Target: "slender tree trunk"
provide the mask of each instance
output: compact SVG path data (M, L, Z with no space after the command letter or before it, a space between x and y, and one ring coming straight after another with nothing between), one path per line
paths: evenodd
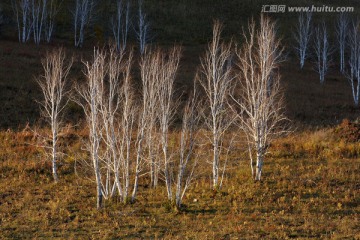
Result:
M101 176L99 164L98 153L98 143L94 142L93 147L93 162L94 166L95 174L97 189L97 209L103 208L102 207L103 195L102 191L101 182ZM94 136L95 141L97 141L97 137Z
M218 139L215 133L214 135L213 152L213 187L215 190L218 186L219 170L219 146Z
M56 159L57 150L56 147L57 138L57 134L56 130L53 130L52 148L52 169L53 177L55 182L58 182L57 168Z
M182 183L184 168L183 163L181 162L179 167L179 171L177 179L176 190L176 195L175 197L176 205L179 209L181 205L181 195Z
M168 159L168 155L167 150L165 145L163 148L164 158L166 162L165 163L165 170L164 168L165 178L166 186L168 197L169 200L172 201L172 193L171 184L172 186L171 179L169 165ZM166 144L167 146L167 143Z
M137 150L135 175L133 190L131 200L131 202L135 202L136 196L137 194L140 171L141 158L142 150L142 143L144 135L144 131L142 128L141 131L139 138Z
M263 162L263 155L259 150L257 153L256 173L255 176L255 180L257 181L261 181L262 168Z

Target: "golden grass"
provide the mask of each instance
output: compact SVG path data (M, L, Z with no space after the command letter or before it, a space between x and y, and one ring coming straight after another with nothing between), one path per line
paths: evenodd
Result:
M60 183L53 184L49 161L45 161L41 150L31 145L34 140L29 132L23 131L17 132L9 131L0 133L0 239L40 238L79 239L116 239L224 239L267 238L277 239L294 238L359 238L360 188L358 177L360 173L359 157L349 153L351 148L360 149L359 144L350 145L334 137L333 128L314 132L302 132L278 140L272 145L264 166L263 182L255 183L251 180L249 166L245 155L238 150L233 153L223 188L217 192L211 191L210 172L209 165L202 163L199 170L201 172L184 199L184 208L181 212L173 210L167 202L165 188L162 184L156 189L148 189L144 183L140 188L138 201L131 205L124 205L117 199L106 201L104 209L97 211L95 207L95 184L87 178L74 175L74 158L69 158L60 165ZM75 156L80 150L79 139L75 139L68 150ZM71 132L64 138L73 136L76 132Z

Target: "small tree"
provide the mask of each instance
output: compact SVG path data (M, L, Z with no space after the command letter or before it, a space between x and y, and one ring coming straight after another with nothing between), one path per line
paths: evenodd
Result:
M85 61L85 72L86 80L85 84L76 86L76 90L81 99L75 99L75 101L83 108L89 128L89 151L95 176L97 192L97 208L99 209L103 206L104 190L104 185L102 181L101 169L103 154L102 156L101 146L103 129L102 118L100 110L103 103L104 85L103 85L107 70L106 69L106 55L103 51L95 50L94 53L94 60L90 63Z
M66 59L65 51L61 48L49 54L43 59L42 63L44 71L44 75L40 77L37 81L43 94L44 98L40 103L43 115L47 120L51 128L51 145L46 147L51 150L52 168L53 177L55 182L58 182L57 165L57 157L58 153L57 146L58 137L62 130L62 113L68 101L67 97L69 92L66 88L68 74L72 65L72 60L68 61Z
M156 74L156 79L153 80L157 81L158 88L157 95L159 105L158 106L157 113L159 125L160 139L160 145L162 150L163 160L162 165L165 178L165 181L167 192L169 202L173 200L172 187L171 158L169 150L169 140L168 142L170 124L176 111L177 105L173 98L174 89L174 85L176 74L179 64L181 51L181 47L174 47L169 54L165 54L160 50L155 54L159 56L158 60L153 64L158 64L158 70Z
M357 107L359 106L360 86L360 31L359 33L360 26L360 22L358 18L357 20L352 22L351 27L349 33L349 40L350 56L349 65L350 69L350 73L346 74L347 78L348 79L351 86L353 99L355 106Z
M44 27L45 33L45 38L48 43L50 42L53 35L56 23L56 17L59 12L61 8L62 0L49 0L51 1L47 1L47 9L45 17Z
M37 0L39 1L32 0L31 9L31 13L32 29L34 37L34 42L38 45L40 44L41 38L43 31L44 22L47 14L47 0Z
M149 33L150 29L150 25L148 20L147 17L146 13L144 13L143 6L143 0L139 0L138 3L138 28L136 32L137 37L139 44L140 53L143 54L144 54L146 48L146 44L149 42L150 38Z
M16 19L17 26L19 42L23 43L27 42L30 38L31 31L32 31L31 10L31 0L12 0L12 6Z
M349 23L348 15L345 13L340 13L336 23L336 32L337 40L339 45L340 63L340 71L343 73L345 69L345 60L344 62L345 55L346 43L348 31Z
M111 27L113 35L113 36L115 40L117 51L123 50L125 49L127 44L128 34L130 24L129 19L130 7L130 3L128 0L125 7L122 0L117 0L116 3L116 13L114 17L112 18L111 23Z
M320 78L320 83L323 84L325 80L325 76L328 70L329 65L330 61L330 46L329 46L327 29L324 21L322 24L315 28L315 36L314 49L316 56L316 70L319 74Z
M91 22L95 5L95 1L93 0L76 0L75 5L75 10L73 14L74 18L74 37L75 47L82 47L84 40L85 29L90 22Z
M144 166L147 162L150 166L150 170L151 184L153 187L157 186L158 176L158 164L154 156L155 143L153 134L155 128L156 118L156 108L158 107L157 90L156 78L155 77L158 71L159 64L155 63L158 61L158 55L152 53L150 49L145 49L144 53L141 57L140 64L140 68L142 92L142 96L140 104L138 108L138 116L136 144L136 153L135 174L133 190L131 200L133 203L135 200L137 195L140 176L144 169ZM147 157L145 153L146 146L148 149ZM145 162L146 156L148 160Z
M87 80L85 85L75 87L81 98L75 100L84 110L89 128L89 151L90 153L97 186L97 208L101 207L103 198L107 199L115 196L116 190L124 203L128 200L130 181L131 153L132 141L132 131L135 120L135 105L133 99L133 93L131 85L132 50L128 56L125 51L116 52L115 47L111 47L109 52L102 50L95 50L93 62L85 62L86 68L85 73Z
M115 51L115 47L111 47L107 59L106 67L107 69L107 77L103 79L103 98L99 108L103 125L102 137L105 147L106 157L104 160L106 171L106 182L104 191L108 197L114 197L116 188L124 203L127 201L129 186L130 162L130 156L132 137L132 131L134 120L134 115L133 92L131 88L131 77L132 51L127 58L126 51L120 50L120 52Z
M119 90L119 96L121 103L120 107L121 113L121 117L119 127L119 135L120 137L118 141L119 145L119 154L120 152L119 163L120 175L116 178L122 179L121 183L122 183L121 190L120 194L125 204L128 200L130 188L130 169L132 165L131 156L133 138L132 136L135 122L136 118L136 107L134 97L134 91L131 84L131 71L132 57L133 53L131 50L129 57L125 60L121 61L120 69L122 84ZM117 170L115 167L115 174Z
M195 168L197 164L197 160L193 158L195 145L196 145L196 132L199 120L197 96L196 87L194 83L194 90L184 109L183 114L181 134L180 140L179 153L179 158L177 178L176 187L175 199L175 203L177 208L181 208L182 200L186 191L190 185L195 172Z
M232 122L232 118L229 114L227 101L229 93L232 87L232 82L233 78L231 66L230 67L232 53L231 52L231 44L220 43L222 29L222 25L217 21L215 21L213 29L213 37L212 41L209 45L204 57L201 60L201 66L198 74L197 79L205 92L207 109L209 110L204 116L206 127L211 131L211 142L213 146L212 152L213 156L212 162L213 184L214 189L219 187L219 178L220 160L222 145L222 140L225 132Z
M311 29L310 22L311 24L312 13L310 12L306 12L308 13L300 13L298 17L298 25L296 26L296 30L293 34L297 45L295 48L298 56L300 60L300 68L302 69L303 67L308 54L307 55L308 44L310 40L311 33Z
M143 105L142 109L144 116L144 120L143 124L147 126L145 130L145 142L147 146L148 154L147 158L150 166L150 170L151 184L153 187L157 187L160 167L156 153L157 149L156 139L156 129L157 111L161 103L159 103L158 93L160 85L159 82L159 78L162 72L162 54L160 50L153 51L150 49L146 49L142 56L140 64L141 79L142 85L142 97Z
M283 132L283 128L282 124L286 119L283 113L283 107L282 94L280 86L280 77L275 73L281 58L282 49L280 46L280 41L276 39L276 30L275 23L268 18L261 15L259 30L255 31L255 21L249 22L249 36L244 32L245 42L241 50L237 51L238 65L240 71L236 78L240 88L239 96L237 98L233 93L231 96L235 103L237 110L234 108L239 120L241 129L244 131L248 141L251 171L252 175L255 180L260 181L261 177L264 158L268 150L268 147L273 137ZM254 169L253 152L255 152L256 158L256 172Z

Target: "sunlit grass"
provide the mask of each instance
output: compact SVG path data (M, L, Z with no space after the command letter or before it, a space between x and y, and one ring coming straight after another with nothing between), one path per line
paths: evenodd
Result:
M88 178L74 173L74 158L61 162L58 184L53 183L49 161L45 161L41 150L32 145L35 141L30 132L23 131L19 132L8 131L0 133L0 182L1 196L0 213L1 219L0 238L43 238L58 237L63 239L96 238L153 238L176 239L193 238L197 239L260 238L357 238L360 225L358 217L360 212L359 182L360 166L359 158L345 153L349 147L341 147L341 139L334 137L333 129L311 132L298 133L277 141L271 148L271 153L265 161L263 183L254 183L251 179L249 166L245 154L240 158L231 158L223 188L219 191L211 191L210 170L206 164L200 164L200 174L184 198L184 208L180 211L173 209L166 199L166 190L162 183L156 190L141 184L137 203L125 205L118 199L108 200L102 210L96 211L95 184ZM80 151L77 138L69 148L73 152ZM323 139L322 147L318 147L319 139ZM360 145L352 145L359 151ZM340 145L341 151L334 147ZM235 151L234 156L242 153ZM303 148L301 155L298 148Z

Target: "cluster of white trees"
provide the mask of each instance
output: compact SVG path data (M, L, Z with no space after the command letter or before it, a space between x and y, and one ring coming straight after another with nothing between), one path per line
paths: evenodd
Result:
M23 43L28 42L33 34L34 43L39 44L43 37L47 42L50 42L53 35L55 24L55 18L58 13L60 8L61 2L60 0L12 0L12 5L17 25L19 41Z
M168 52L159 49L153 50L147 49L140 62L142 89L142 96L141 101L136 101L133 81L131 77L132 51L128 54L124 51L117 52L114 47L108 52L95 49L93 62L85 62L86 83L76 86L78 98L76 102L84 109L89 128L89 152L92 160L97 186L97 208L102 207L102 198L106 199L118 194L124 202L135 201L139 186L139 178L143 175L149 174L152 186L156 187L159 178L163 179L166 185L168 201L175 201L177 206L180 207L183 196L190 183L194 168L189 169L188 164L197 164L193 157L193 151L195 143L196 111L194 96L192 96L184 110L180 146L170 146L169 141L170 134L169 130L174 114L178 109L178 105L174 98L174 83L180 58L180 47L175 47ZM177 173L177 181L173 183L173 177ZM175 198L172 190L175 186ZM176 162L179 167L174 169Z
M37 45L44 39L48 42L50 42L54 32L56 24L56 19L57 15L61 9L62 0L11 0L17 26L19 42L25 43L33 36L34 41ZM143 6L143 0L138 1L137 23L131 23L130 10L130 0L116 0L113 4L115 8L115 12L110 19L110 28L117 51L123 50L126 48L131 25L133 26L135 35L138 41L141 54L144 53L146 44L150 41L150 24ZM100 3L95 0L75 0L72 12L73 18L72 24L74 29L74 45L77 47L82 47L84 43L86 32L89 27L97 15L96 7Z
M229 149L224 140L230 125L237 134L243 132L247 138L253 178L260 181L264 159L271 140L274 136L283 132L286 118L283 114L283 106L278 67L281 60L282 49L276 35L275 23L262 15L258 27L252 20L249 24L249 31L243 33L246 40L241 49L235 49L231 43L224 43L221 39L222 24L215 22L213 30L213 37L203 57L191 91L185 103L175 91L175 82L181 55L181 47L175 46L167 51L160 48L145 48L139 61L141 91L136 91L134 81L132 77L133 51L115 45L107 50L95 48L92 61L83 61L85 81L77 83L72 98L84 111L88 130L87 149L95 178L97 193L97 207L101 209L104 199L119 196L124 203L136 200L140 178L144 176L149 176L143 180L153 187L158 187L159 180L164 183L168 200L180 207L185 193L193 179L199 160L200 141L205 141L200 137L199 130L205 128L208 141L212 144L211 158L213 189L220 188L226 165L225 149ZM41 106L52 130L48 148L52 159L54 180L57 181L57 140L61 130L61 114L69 99L67 88L67 78L72 62L67 60L63 48L48 54L43 63L45 73L38 81L44 96ZM174 129L173 121L176 113L180 113L182 123L179 130ZM242 131L234 130L237 125ZM256 163L252 162L255 154Z
M300 61L300 68L303 68L306 58L313 53L313 57L315 60L315 69L319 74L320 82L322 85L325 81L325 76L327 73L331 64L331 56L335 49L338 49L339 57L339 70L348 80L350 84L354 103L355 106L359 106L360 82L360 75L358 74L359 50L359 19L353 19L352 21L346 13L340 13L336 21L335 27L336 39L336 44L331 45L329 38L328 29L325 22L323 21L313 29L311 24L312 18L312 13L301 13L298 17L298 21L294 35L296 44L295 49ZM312 40L313 42L313 51L308 47Z

